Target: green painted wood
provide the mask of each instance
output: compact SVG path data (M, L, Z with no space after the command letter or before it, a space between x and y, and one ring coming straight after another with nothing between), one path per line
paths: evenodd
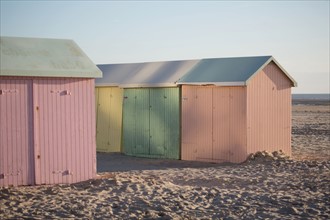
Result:
M165 120L164 122L165 116L166 107L165 104L165 89L159 88L151 88L150 91L150 155L164 155L165 141Z
M135 89L136 98L135 107L136 114L135 121L136 121L135 126L135 154L139 154L143 155L150 154L149 145L149 131L150 133L149 126L149 89L148 89L142 88L144 89Z
M179 159L180 157L180 89L178 88L168 88L164 89L165 98L164 100L166 109L164 117L164 129L165 133L164 135L165 145L165 149L164 147L165 155L163 155L167 158L175 159Z
M141 88L137 89L124 89L123 129L123 145L124 153L129 155L153 158L162 158L179 159L180 139L180 121L179 88Z
M133 150L135 147L135 120L136 116L135 111L135 101L136 103L135 94L136 89L124 89L123 110L123 152L128 155L134 155L134 151Z

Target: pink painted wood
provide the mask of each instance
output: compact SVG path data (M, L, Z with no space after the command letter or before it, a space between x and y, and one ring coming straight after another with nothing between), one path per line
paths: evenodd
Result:
M185 160L192 160L212 162L242 162L246 157L246 89L243 87L227 87L205 86L190 86L182 85L182 159Z
M38 148L36 152L39 153L35 155L36 165L36 173L40 173L36 179L37 184L73 183L89 179L94 177L96 173L96 155L95 132L94 79L89 79L85 80L81 79L39 79L34 80L35 90L35 104L34 108L35 114L35 121L38 128L39 134L35 135Z
M249 84L247 90L247 113L248 117L247 126L248 131L247 154L262 150L273 151L282 150L289 155L291 155L291 82L273 62L271 62L260 72L255 76Z
M0 186L67 183L73 183L96 177L96 161L94 87L94 79L70 79L48 78L16 77L2 77L0 79L0 174Z
M270 152L282 150L291 156L291 82L281 70L277 67L275 63L271 62L250 81L247 86L227 87L203 86L196 86L182 85L182 135L181 158L184 160L194 160L214 162L225 162L225 161L237 163L244 161L250 153L266 150Z
M34 184L33 146L32 127L32 81L24 79L18 80L16 78L11 77L4 78L3 76L0 80L0 186L6 186L29 185Z

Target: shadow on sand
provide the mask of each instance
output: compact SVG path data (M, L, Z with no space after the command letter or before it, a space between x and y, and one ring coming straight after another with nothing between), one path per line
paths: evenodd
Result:
M122 171L145 170L160 170L178 168L198 168L215 167L229 165L236 165L229 163L221 163L221 164L201 162L191 161L186 161L170 159L155 159L136 157L129 156L119 153L97 153L97 173L104 172L115 172Z

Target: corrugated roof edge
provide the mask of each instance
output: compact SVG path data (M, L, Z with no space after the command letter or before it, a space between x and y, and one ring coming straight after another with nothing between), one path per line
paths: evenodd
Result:
M100 83L96 84L95 82L95 87L119 87L119 84L117 83Z
M271 57L254 73L246 80L245 84L248 85L250 81L254 78L257 73L259 72L271 62L273 61L281 70L290 80L292 82L292 86L295 87L297 87L297 83L290 75L276 60L273 56L269 56Z
M178 82L175 84L180 85L198 85L205 86L209 85L222 86L245 86L246 84L246 82L242 81L238 81L236 82L188 82L190 83L182 82Z
M178 87L178 85L174 83L147 83L143 84L145 83L142 83L138 84L120 84L119 87L122 88L145 88L162 87Z

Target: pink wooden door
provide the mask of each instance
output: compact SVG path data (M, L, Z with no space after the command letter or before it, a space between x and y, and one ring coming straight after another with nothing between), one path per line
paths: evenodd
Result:
M219 161L217 162L229 161L230 141L229 133L230 123L230 107L229 103L230 89L229 87L213 87L213 122L214 120L213 127L213 159Z
M181 153L181 159L186 160L196 160L207 161L212 158L212 94L212 90L205 87L197 86L182 86L182 129L181 134L182 138Z
M37 184L45 184L68 183L81 181L93 178L96 172L95 124L94 89L94 84L92 79L39 79L34 81L33 89L34 95L35 150L36 176L36 180Z
M198 130L196 135L197 145L197 155L196 159L201 160L212 160L213 149L212 148L213 144L212 135L213 137L213 132L212 128L213 124L212 103L212 89L205 87L197 87L197 93L195 101L196 101L196 114L194 119L198 126Z
M229 118L230 122L229 132L230 146L229 158L231 162L237 163L242 162L246 159L247 155L247 135L246 128L247 120L246 115L247 117L246 108L247 110L246 103L246 87L231 87L230 90L229 102L230 110Z
M6 78L8 79L0 79L0 186L6 186L29 185L34 184L33 144L32 107L32 80L19 80Z

